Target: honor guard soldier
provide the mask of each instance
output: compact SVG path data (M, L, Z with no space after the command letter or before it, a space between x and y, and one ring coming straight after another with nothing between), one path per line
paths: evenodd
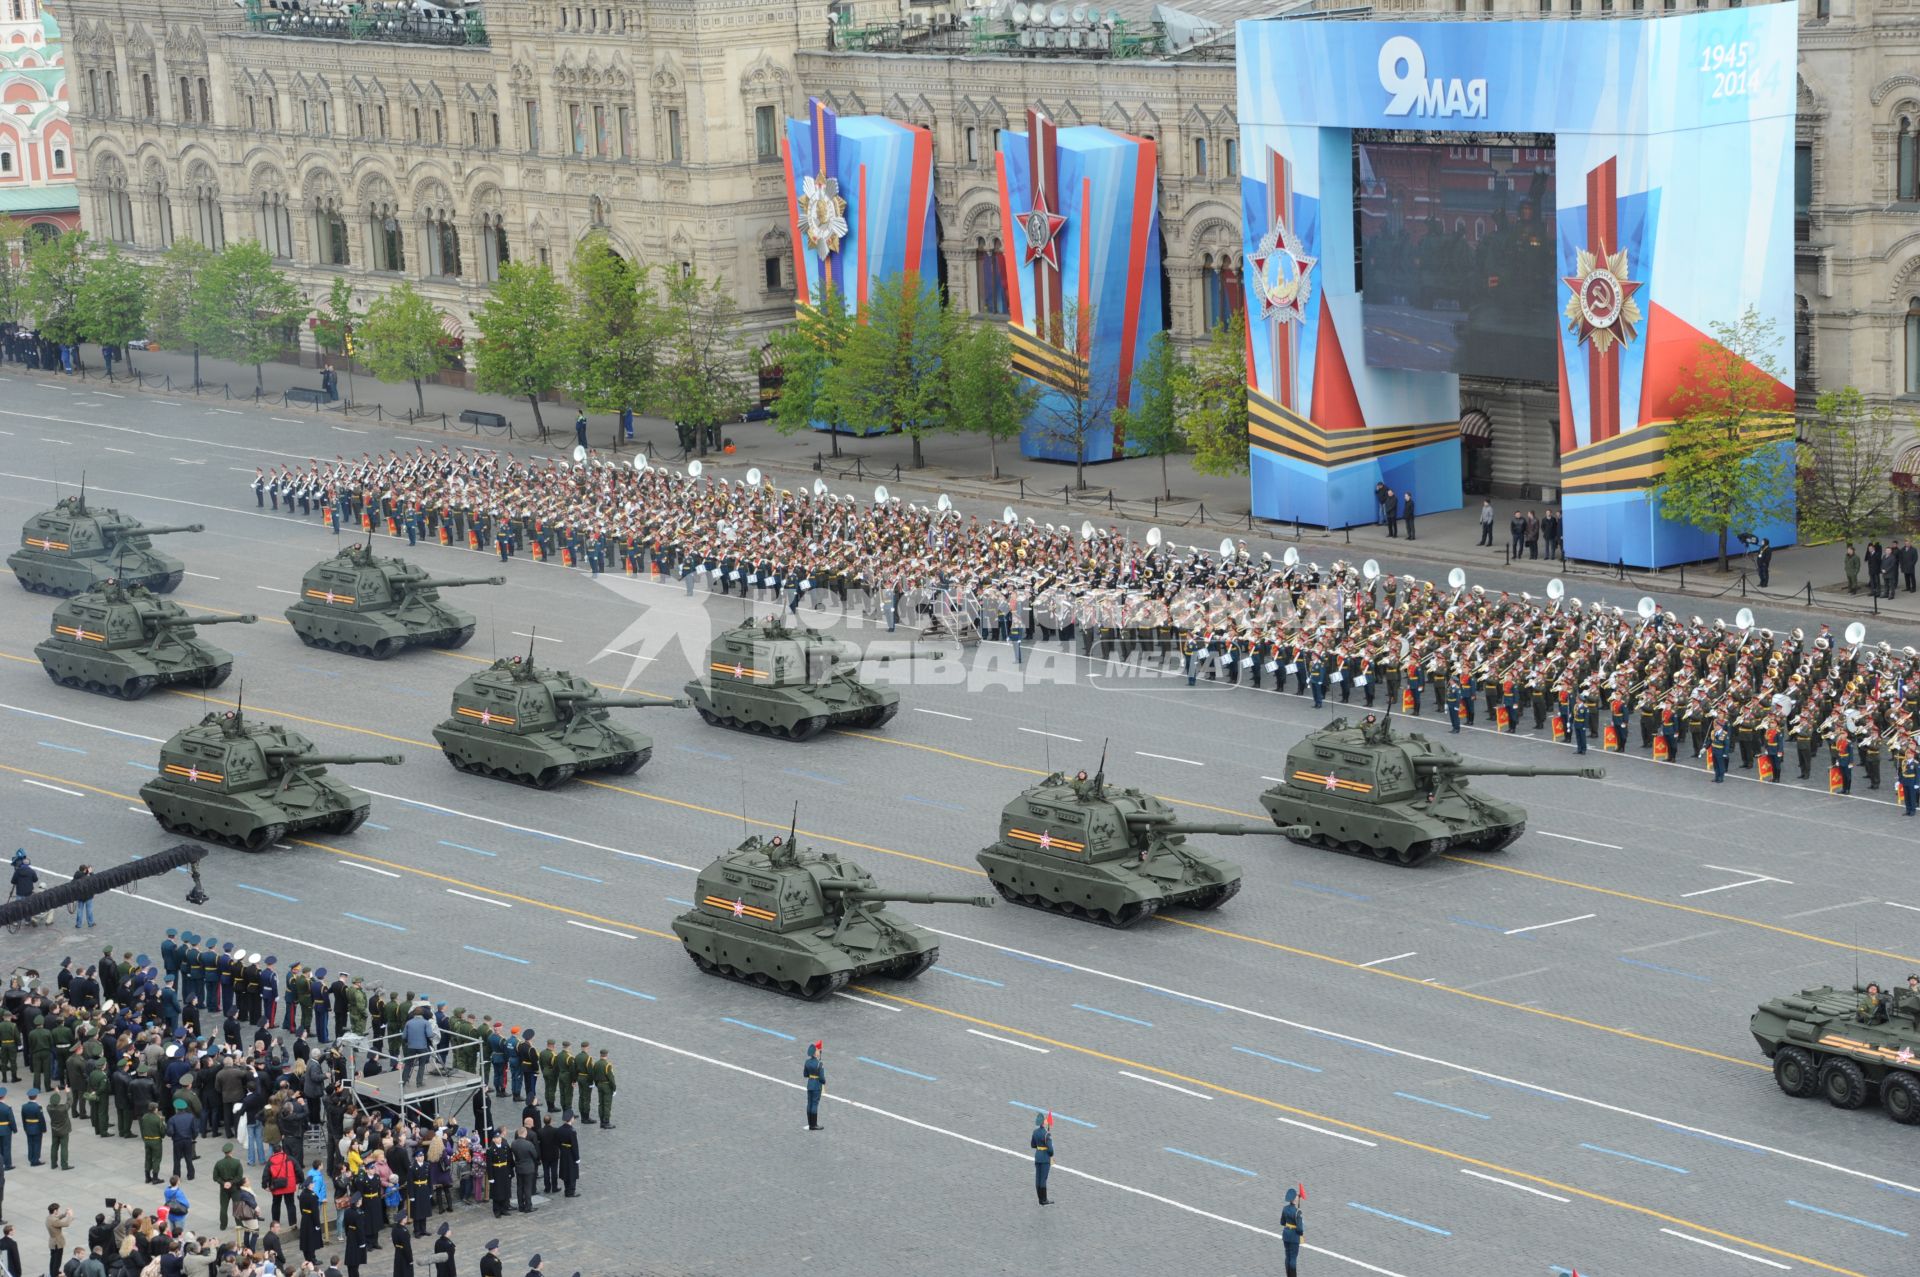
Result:
M1731 733L1724 721L1716 720L1710 736L1709 751L1714 783L1723 783L1730 759L1731 743Z
M592 1122L594 1064L588 1043L584 1039L575 1055L575 1072L578 1085L579 1115L583 1123Z
M0 1016L0 1081L19 1082L18 1063L21 1041L18 1026L12 1016Z
M168 928L160 947L162 965L168 984L178 990L178 980L180 968L180 955L181 947L177 942L178 931L174 928Z
M1048 1187L1051 1165L1055 1152L1053 1137L1045 1114L1036 1113L1030 1143L1033 1152L1035 1172L1035 1184L1038 1203L1043 1206L1049 1204Z
M1830 791L1850 795L1854 755L1852 744L1844 725L1836 731L1830 746L1831 764Z
M826 1084L823 1055L824 1049L823 1041L817 1041L809 1046L803 1072L806 1088L806 1108L809 1131L817 1131L823 1129L818 1120L818 1109L822 1093Z
M1697 691L1689 702L1684 719L1693 758L1697 759L1701 757L1704 748L1706 733L1706 714L1704 694ZM1804 762L1801 770L1803 778L1807 775Z
M1645 697L1639 704L1638 713L1642 747L1650 752L1653 747L1653 739L1658 729L1659 717L1659 708L1651 697Z
M1772 783L1779 783L1784 761L1780 727L1777 719L1770 717L1765 722L1762 734L1762 751L1767 763L1767 775L1762 778Z
M1313 706L1317 709L1323 706L1328 674L1326 659L1322 653L1316 650L1312 656L1308 671L1307 680L1313 699Z
M555 1056L555 1073L553 1082L549 1085L550 1101L557 1099L562 1112L571 1112L574 1107L574 1096L576 1077L576 1070L571 1041L563 1041Z
M1616 692L1611 698L1609 704L1609 724L1612 734L1611 748L1622 753L1626 751L1628 740L1627 702L1623 694Z
M1304 1223L1302 1202L1304 1198L1303 1190L1297 1187L1286 1190L1281 1222L1286 1277L1297 1277L1298 1254L1304 1234Z
M1659 734L1665 745L1667 762L1678 762L1679 733L1680 725L1678 713L1670 702L1661 707Z
M1913 746L1909 745L1899 764L1897 776L1900 795L1904 803L1905 815L1912 818L1920 804L1920 755Z
M1598 704L1596 692L1590 687L1583 690L1579 700L1573 710L1573 730L1577 754L1584 755L1587 751L1588 737L1597 729L1598 717Z

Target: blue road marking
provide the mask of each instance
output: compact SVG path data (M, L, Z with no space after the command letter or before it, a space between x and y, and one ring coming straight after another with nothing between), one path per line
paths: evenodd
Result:
M1471 919L1455 916L1450 916L1449 921L1456 925L1489 931L1505 935L1507 929Z
M973 982L1004 988L1004 982L976 976L950 969L943 966L936 965L933 970L949 976Z
M770 1029L732 1017L721 1017L722 1021L789 1041L797 1040L793 1035Z
M1450 1231L1356 1202L1348 1202L1349 1207L1370 1214L1417 1228L1441 1236L1452 1236Z
M40 829L30 827L28 832L55 839L74 845L85 845L82 840Z
M343 911L343 916L372 925L403 932L407 931L406 927L357 914Z
M1091 1129L1098 1129L1097 1124L1070 1116L1063 1113L1053 1112L1052 1115L1055 1119L1068 1122ZM1010 1100L1009 1105L1030 1112L1036 1113L1047 1112L1044 1106L1030 1104L1016 1100Z
M298 898L278 892L236 881L232 884L238 888L273 897L291 903L299 903Z
M1151 1022L1090 1006L1082 1004L1073 1004L1074 1009L1097 1014L1146 1027L1153 1027Z
M587 984L608 989L651 1001L658 1001L657 997L635 990L596 979L588 979Z
M731 761L733 756L680 744L675 747L682 752L722 761Z
M1206 1001L1166 990L1148 988L1146 991L1152 994L1188 1004L1198 1008L1217 1013L1224 1013L1224 1008Z
M1254 1056L1297 1069L1314 1073L1322 1073L1323 1069L1316 1067L1240 1046L1234 1046L1232 1050Z
M1804 1203L1796 1200L1788 1199L1787 1204L1800 1209L1872 1229L1884 1233L1904 1238L1910 1236L1907 1232L1869 1221Z
M523 965L531 965L530 960L469 945L462 945L468 951L505 960Z
M1710 1141L1739 1150L1759 1155L1766 1155L1768 1150L1743 1143L1740 1141L1702 1131L1690 1130L1664 1123L1660 1123L1661 1128L1683 1136Z
M1618 1157L1675 1173L1685 1175L1691 1174L1690 1170L1589 1143L1582 1143L1580 1147L1590 1150Z
M155 766L150 762L128 761L126 765L143 771L150 774L155 771Z
M364 821L362 827L382 831L389 831L391 827L369 821Z
M680 898L670 897L664 897L668 902L690 908L694 906L694 902Z
M926 1081L938 1081L939 1078L860 1055L857 1059L861 1062Z
M1163 1151L1238 1173L1250 1177L1258 1177L1258 1173L1207 1157L1169 1146L1163 1146Z
M544 871L602 885L606 880L599 878L549 866L541 865L540 868Z
M1308 882L1301 880L1294 880L1290 885L1306 890L1357 901L1365 901L1370 898L1365 895Z
M63 745L42 740L36 742L39 746L50 749L84 755L88 752L83 749Z
M1876 1186L1884 1191L1892 1192L1908 1196L1920 1196L1920 1191L1901 1186L1882 1183Z
M1535 1086L1492 1077L1479 1076L1478 1081L1511 1089L1540 1098L1562 1103L1567 1102L1567 1097L1553 1094Z
M1710 978L1706 976L1635 959L1622 956L1618 958L1623 963L1665 974L1678 976L1699 982L1711 982Z
M922 798L911 794L902 796L903 801L942 809L959 813L964 813L968 810L961 805L935 800Z
M1402 1091L1393 1092L1396 1097L1461 1114L1481 1120L1491 1120L1490 1116Z
M845 781L837 778L799 769L783 768L782 773L788 775L823 783L839 786L846 785Z
M1015 954L1016 958L1021 961L1043 966L1062 971L1069 971L1073 969L1064 964L1042 958L1021 954Z
M1351 1047L1382 1055L1393 1056L1395 1053L1373 1045L1357 1041L1332 1033L1316 1029L1309 1028L1304 1031L1310 1034Z
M498 853L446 840L439 840L439 845L466 851L488 857L496 857Z

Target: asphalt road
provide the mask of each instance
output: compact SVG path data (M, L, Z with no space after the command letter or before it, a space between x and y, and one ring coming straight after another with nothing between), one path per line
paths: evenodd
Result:
M164 736L245 692L248 714L294 726L329 751L397 750L406 765L340 771L377 796L372 822L350 837L210 858L203 930L416 988L613 1050L623 1081L597 1193L543 1212L549 1271L977 1273L1069 1265L1277 1272L1282 1190L1307 1185L1309 1273L1907 1272L1920 1199L1911 1130L1779 1093L1746 1029L1755 1002L1805 986L1920 971L1910 825L1883 792L1845 798L1618 756L1602 782L1547 777L1479 782L1529 806L1529 833L1507 852L1400 870L1261 838L1195 840L1246 865L1246 888L1216 914L1175 913L1123 933L1010 907L895 906L942 936L942 963L915 982L876 981L814 1006L700 976L667 930L703 864L749 829L784 831L796 800L803 837L908 890L985 891L973 852L993 839L999 807L1046 768L1091 767L1106 742L1109 779L1168 796L1199 820L1263 823L1258 794L1317 715L1303 699L1092 668L1055 648L916 665L902 713L882 730L790 744L707 729L690 711L631 714L657 748L638 776L542 794L454 773L430 741L453 684L499 652L525 649L611 685L672 696L710 624L744 609L658 583L602 580L516 559L505 587L448 593L481 620L470 648L369 663L305 649L278 618L305 568L338 544L316 521L256 512L248 482L261 462L387 446L387 437L161 400L113 400L15 381L0 394L0 522L26 518L86 468L91 496L156 521L204 519L207 533L166 539L192 573L175 597L192 608L260 612L261 624L204 632L236 655L236 678L207 697L162 692L131 705L56 688L36 666L52 601L18 592L0 615L0 787L18 837L44 867L111 861L171 844L134 798ZM197 912L154 890L101 905L105 939L146 949ZM1025 1145L1035 1109L1057 1113L1056 1210L1034 1205ZM1477 730L1455 742L1474 762L1566 766L1571 751ZM829 1044L827 1132L805 1132L799 1082L805 1042ZM411 553L434 571L478 573L480 557L427 545Z

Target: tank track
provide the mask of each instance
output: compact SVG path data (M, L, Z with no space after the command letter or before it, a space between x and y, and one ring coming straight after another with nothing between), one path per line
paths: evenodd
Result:
M265 851L290 834L316 829L329 835L341 835L355 831L370 816L370 808L363 806L327 816L300 821L275 823L257 828L244 838L204 829L182 822L174 822L156 812L155 819L170 833L251 852Z
M993 885L1002 898L1011 903L1043 912L1053 913L1089 921L1114 929L1128 929L1154 915L1162 907L1163 901L1144 901L1127 907L1116 914L1111 911L1086 909L1068 902L1052 901L1038 895L1023 895L994 879Z
M564 784L576 774L576 767L571 764L556 765L530 775L505 768L496 768L463 760L450 750L442 750L452 766L465 773L513 783L540 790L552 790Z
M729 965L713 963L688 949L688 956L702 972L745 985L778 993L804 1001L818 1001L843 988L852 978L852 971L841 971L818 977L803 984L793 981L778 981L763 973L745 973Z
M166 681L156 676L143 676L130 679L122 684L105 684L72 676L63 677L48 669L48 676L56 685L122 700L138 700Z
M1470 838L1452 840L1451 847L1453 851L1476 853L1492 853L1505 850L1523 835L1526 827L1524 821L1514 825L1494 827Z
M1419 866L1453 847L1453 840L1448 838L1423 840L1412 844L1404 851L1388 847L1371 847L1358 840L1341 840L1317 833L1306 839L1289 839L1297 844L1373 860L1386 864L1410 868Z
M729 715L722 715L701 707L698 712L707 724L752 735L767 736L797 742L809 741L826 729L830 720L825 716L814 716L802 720L790 729L780 725L754 721L743 722Z
M176 589L184 582L184 568L182 570L168 573L162 576L150 577L147 583L147 588L153 593L169 593Z
M376 660L386 660L396 655L409 644L390 637L381 639L378 643L371 645L340 642L296 631L304 645L317 649Z

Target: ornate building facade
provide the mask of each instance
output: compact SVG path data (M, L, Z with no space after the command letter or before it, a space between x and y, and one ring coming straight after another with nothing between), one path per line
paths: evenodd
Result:
M79 227L80 221L75 175L76 161L68 109L67 74L61 30L53 15L42 10L39 0L0 0L0 214L25 223L34 233L45 235Z

